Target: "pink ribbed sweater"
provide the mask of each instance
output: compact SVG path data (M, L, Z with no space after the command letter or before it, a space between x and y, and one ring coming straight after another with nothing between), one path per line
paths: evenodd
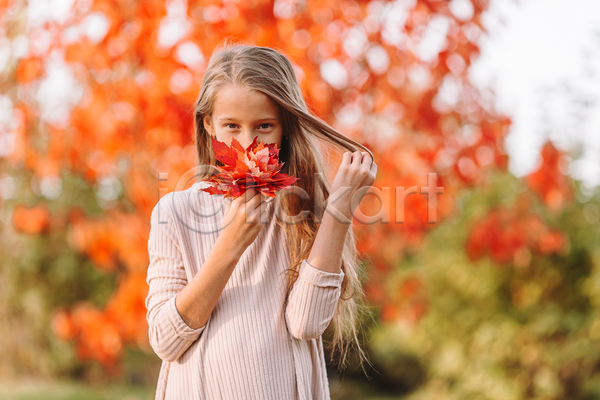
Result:
M209 185L200 181L187 189L166 194L153 209L148 247L150 262L147 274L149 291L146 301L150 345L162 360L155 400L233 400L237 399L286 400L330 399L321 335L330 322L338 302L344 273L335 274L319 270L303 260L297 280L287 299L284 292L285 269L289 267L285 230L275 223L275 215L263 227L255 241L244 252L219 298L206 324L198 329L192 329L183 321L175 305L175 297L202 267L219 234L225 203L232 200L197 190Z

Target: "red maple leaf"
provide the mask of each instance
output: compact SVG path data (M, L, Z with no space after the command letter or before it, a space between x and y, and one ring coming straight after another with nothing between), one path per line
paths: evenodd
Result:
M232 138L231 147L213 137L211 139L216 159L222 162L224 166L214 166L219 172L204 181L214 186L198 189L211 194L221 194L228 198L236 198L240 196L247 190L252 188L269 197L274 197L279 190L289 188L292 183L299 179L279 172L285 163L279 163L279 149L275 143L263 144L262 140L257 144L258 135L245 150L236 139Z

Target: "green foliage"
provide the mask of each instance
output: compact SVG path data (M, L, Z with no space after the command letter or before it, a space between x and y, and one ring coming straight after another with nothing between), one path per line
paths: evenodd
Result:
M52 317L56 309L70 306L76 302L85 300L101 308L115 289L117 276L113 273L96 268L88 258L81 254L69 244L67 236L67 215L76 205L89 215L100 212L93 190L79 178L63 174L63 192L59 198L50 202L24 185L33 180L30 173L13 171L10 176L14 176L17 187L13 198L3 200L0 216L0 256L2 260L0 268L0 321L0 352L3 356L0 365L0 375L4 377L19 376L43 376L47 377L70 376L79 377L87 367L77 359L73 345L56 338L52 330ZM60 226L54 226L46 233L33 236L15 231L11 222L12 208L17 204L33 205L46 202L51 208L52 222Z
M531 211L540 214L549 225L564 232L569 239L569 247L559 255L545 256L533 255L527 267L494 264L488 257L473 263L465 253L464 244L473 221L484 215L493 207L500 204L512 205L516 194L525 190L520 180L505 173L495 173L487 186L464 193L461 199L462 212L442 223L429 235L427 245L416 256L403 260L389 281L390 288L396 285L403 271L419 272L427 288L429 305L427 315L415 325L401 321L372 327L369 347L373 359L390 369L394 368L394 360L409 354L420 360L427 372L427 381L405 398L410 400L431 399L590 399L600 397L600 359L598 349L600 342L600 226L593 211L600 209L600 194L583 202L575 201L557 215L548 214L540 203L533 202Z

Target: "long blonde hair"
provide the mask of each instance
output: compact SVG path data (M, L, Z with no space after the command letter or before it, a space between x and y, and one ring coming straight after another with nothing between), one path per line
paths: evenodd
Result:
M297 278L301 262L308 257L314 242L324 209L319 209L314 206L325 204L330 192L329 168L326 164L319 144L330 145L335 150L356 151L366 151L373 157L372 152L361 144L350 139L334 129L325 122L310 113L306 105L292 64L286 56L272 48L249 45L227 39L216 47L209 61L200 92L195 104L195 138L199 165L217 165L209 133L205 130L203 120L205 115L211 116L216 95L220 88L230 86L239 86L258 91L270 97L278 106L282 122L284 138L280 152L285 167L280 171L300 179L293 184L313 196L307 199L296 196L285 196L280 205L288 215L298 215L308 209L308 217L296 224L285 224L290 258L290 267L287 271L288 277L286 290L288 294ZM344 243L341 267L345 275L341 285L341 295L332 320L334 330L331 345L333 354L339 351L338 368L345 366L349 348L355 345L358 351L360 365L366 357L358 338L361 314L366 310L362 286L363 274L359 267L354 233L351 226ZM323 177L317 183L313 180L318 176Z

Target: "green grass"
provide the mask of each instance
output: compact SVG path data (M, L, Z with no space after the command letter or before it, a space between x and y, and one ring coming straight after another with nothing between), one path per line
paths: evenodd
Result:
M122 386L92 387L76 382L39 382L22 382L16 383L0 382L0 400L153 400L155 388Z
M0 382L0 400L153 400L155 387L138 387L111 385L104 387L94 387L85 385L81 383L68 381L62 382L55 382L23 381L18 383L6 382ZM332 400L389 400L402 398L397 396L383 395L376 393L373 389L363 384L345 380L340 386L337 381L331 382L330 392Z
M382 393L374 387L367 385L363 382L357 382L347 379L340 384L339 381L330 380L330 392L332 400L397 400L402 399L402 395L395 395Z

